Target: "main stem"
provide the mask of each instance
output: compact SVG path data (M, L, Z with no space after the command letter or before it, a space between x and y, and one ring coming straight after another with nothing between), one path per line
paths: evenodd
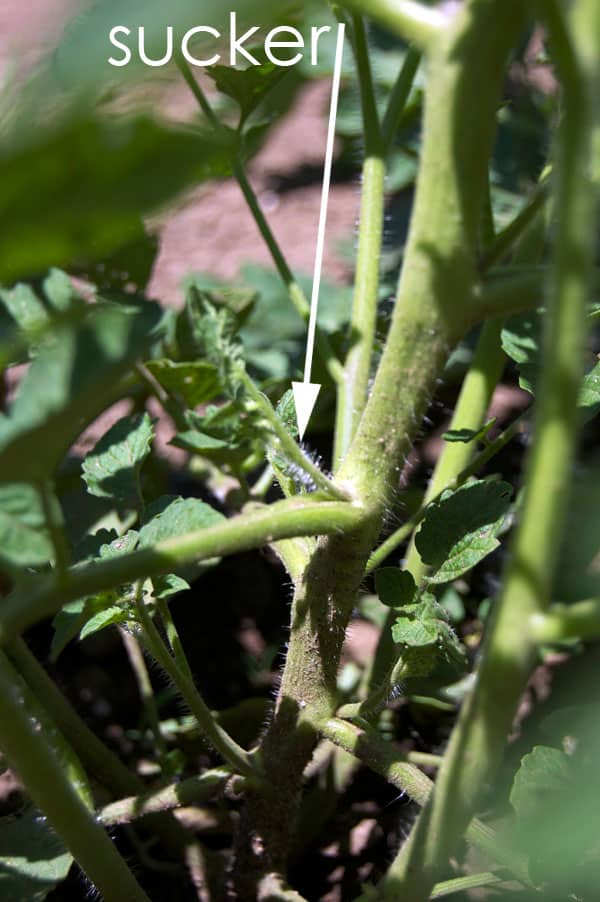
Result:
M494 137L496 107L499 100L506 56L520 25L521 0L480 1L468 4L443 34L439 35L430 57L430 86L426 103L422 163L403 271L387 343L370 398L355 438L339 474L338 482L363 508L362 520L344 534L320 539L304 573L296 580L290 642L274 717L264 737L260 756L272 790L268 795L249 791L236 841L237 887L240 898L266 897L269 873L283 873L301 789L303 772L315 746L320 725L333 715L337 702L336 679L343 639L368 558L398 484L399 474L447 356L472 319L477 275L475 263L476 242L487 185L487 162Z

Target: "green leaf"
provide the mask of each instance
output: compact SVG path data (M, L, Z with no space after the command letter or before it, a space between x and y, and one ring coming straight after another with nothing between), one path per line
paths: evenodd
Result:
M5 902L41 902L51 890L65 879L73 862L73 858L45 820L30 806L16 816L4 817L0 818L0 898Z
M408 571L404 571L394 567L385 567L378 570L375 575L375 588L381 602L390 608L402 608L415 602L418 595L418 590L412 574Z
M82 598L66 604L55 616L52 623L54 632L51 644L50 657L54 663L68 643L84 630L87 623L107 610L118 607L117 602L121 603L119 610L127 612L127 604L133 593L133 586L127 585L122 587ZM134 551L138 543L139 535L136 531L131 530L123 536L116 537L109 542L105 541L112 536L107 530L102 530L94 536L88 536L83 546L84 554L88 560L113 558Z
M215 83L218 90L235 100L241 110L240 128L260 103L268 91L277 84L286 73L285 69L275 65L265 58L264 50L260 51L256 47L248 51L262 63L258 66L250 65L244 69L240 69L218 65L207 68L207 74Z
M163 509L142 526L139 536L139 543L140 547L152 546L163 540L220 524L226 520L224 516L207 504L195 498L176 498L169 501ZM150 506L147 513L151 514ZM160 504L160 500L154 504Z
M438 638L438 630L434 621L426 620L411 619L403 617L399 617L395 622L392 628L392 634L394 642L398 644L402 644L412 647L418 647L431 645L436 643Z
M175 363L168 359L159 359L146 362L146 367L163 388L172 394L180 396L188 407L196 407L214 399L221 393L221 384L218 371L214 364L204 361Z
M471 569L495 549L499 544L497 537L509 510L512 488L507 482L476 481L468 484L453 492L446 492L439 501L432 503L415 538L416 547L422 559L433 571L427 580L431 583L444 583L452 581Z
M8 416L0 417L0 481L24 481L39 482L52 474L77 436L113 400L119 380L152 340L152 334L160 320L161 312L157 305L146 302L143 306L126 308L107 305L92 309L85 322L77 328L66 327L57 329L52 339L45 343L21 382Z
M80 641L95 633L111 625L123 623L129 619L129 612L122 607L112 606L98 612L88 620L82 628L79 635Z
M541 354L542 317L539 312L531 311L510 317L502 331L501 336L503 350L517 365L519 373L519 386L534 395L538 376Z
M521 818L528 819L541 812L548 794L554 792L565 784L571 782L571 772L572 762L564 752L551 747L543 746L535 746L531 752L523 757L520 767L514 779L510 795L510 801L517 815Z
M0 486L0 560L21 567L36 567L49 562L53 556L53 548L46 529L45 519L38 491L28 484L12 483Z
M142 501L139 479L141 468L150 453L154 432L152 420L146 412L136 417L125 417L116 422L98 442L94 448L87 456L82 465L83 478L91 495L113 499L119 504L136 508Z
M475 441L483 441L497 420L493 418L487 422L478 430L467 429L469 428L449 430L442 435L443 439L448 442L469 443Z
M584 376L579 398L579 405L582 410L582 419L584 423L595 417L600 411L600 361L591 371Z
M10 283L19 278L35 275L53 265L67 266L78 261L102 261L130 242L139 227L139 218L176 195L189 185L227 172L230 148L224 145L224 136L208 136L167 126L149 118L130 119L90 117L82 120L60 122L51 130L40 127L25 143L8 139L0 150L0 166L3 176L3 189L0 196L0 281Z
M153 578L153 594L156 599L167 599L183 591L189 590L190 586L188 582L175 574L167 574L167 575Z

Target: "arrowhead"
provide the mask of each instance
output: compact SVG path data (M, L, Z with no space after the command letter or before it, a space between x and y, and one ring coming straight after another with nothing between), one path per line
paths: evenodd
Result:
M292 382L299 436L302 441L309 420L313 410L319 393L321 388L321 384L315 384L307 382Z

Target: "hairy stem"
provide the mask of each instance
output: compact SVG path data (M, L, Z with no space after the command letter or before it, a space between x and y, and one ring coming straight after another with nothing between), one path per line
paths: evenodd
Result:
M222 524L161 541L152 547L139 550L111 559L79 565L68 570L62 583L52 577L40 576L21 586L4 599L0 612L0 645L5 644L17 634L45 617L53 616L67 602L129 582L169 573L189 563L249 550L286 538L330 534L353 528L364 519L365 513L359 506L348 503L319 501L303 496L249 511Z
M355 433L367 399L376 327L378 299L380 263L383 233L385 170L383 139L376 106L365 25L361 17L356 14L353 18L353 44L358 72L365 140L365 156L362 175L362 189L358 247L353 304L350 326L350 347L345 363L343 381L339 384L335 435L334 468L339 468Z
M217 794L232 777L231 771L224 768L210 770L199 776L192 777L157 790L121 799L106 806L98 812L98 820L107 827L130 823L143 817L191 805L205 803Z
M120 902L124 899L143 902L147 898L108 836L97 822L73 786L35 717L30 715L26 688L5 655L0 654L0 746L9 761L19 774L31 798L45 815L85 873L107 902Z
M593 153L593 126L597 105L596 86L600 72L600 58L596 47L591 54L590 79L586 80L571 41L578 45L600 30L600 7L592 0L577 5L577 14L587 13L570 34L559 5L551 1L544 8L565 90L565 108L558 151L559 161L556 192L558 223L555 256L555 275L546 322L545 348L533 447L528 461L522 514L504 584L488 633L474 691L464 705L439 774L431 804L425 808L410 839L394 863L384 886L387 897L396 898L399 891L411 898L426 898L441 869L445 866L499 764L514 714L534 661L535 644L530 625L538 613L543 612L549 600L558 545L561 538L578 427L577 402L583 367L584 324L594 249L595 198L591 176Z

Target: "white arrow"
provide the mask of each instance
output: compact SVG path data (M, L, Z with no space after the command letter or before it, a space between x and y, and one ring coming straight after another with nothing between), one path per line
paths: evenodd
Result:
M314 349L318 305L320 290L327 217L334 149L336 124L342 67L345 32L345 24L339 24L338 28L330 111L318 232L313 281L303 382L292 382L300 441L302 439L322 385L311 382L312 361Z

